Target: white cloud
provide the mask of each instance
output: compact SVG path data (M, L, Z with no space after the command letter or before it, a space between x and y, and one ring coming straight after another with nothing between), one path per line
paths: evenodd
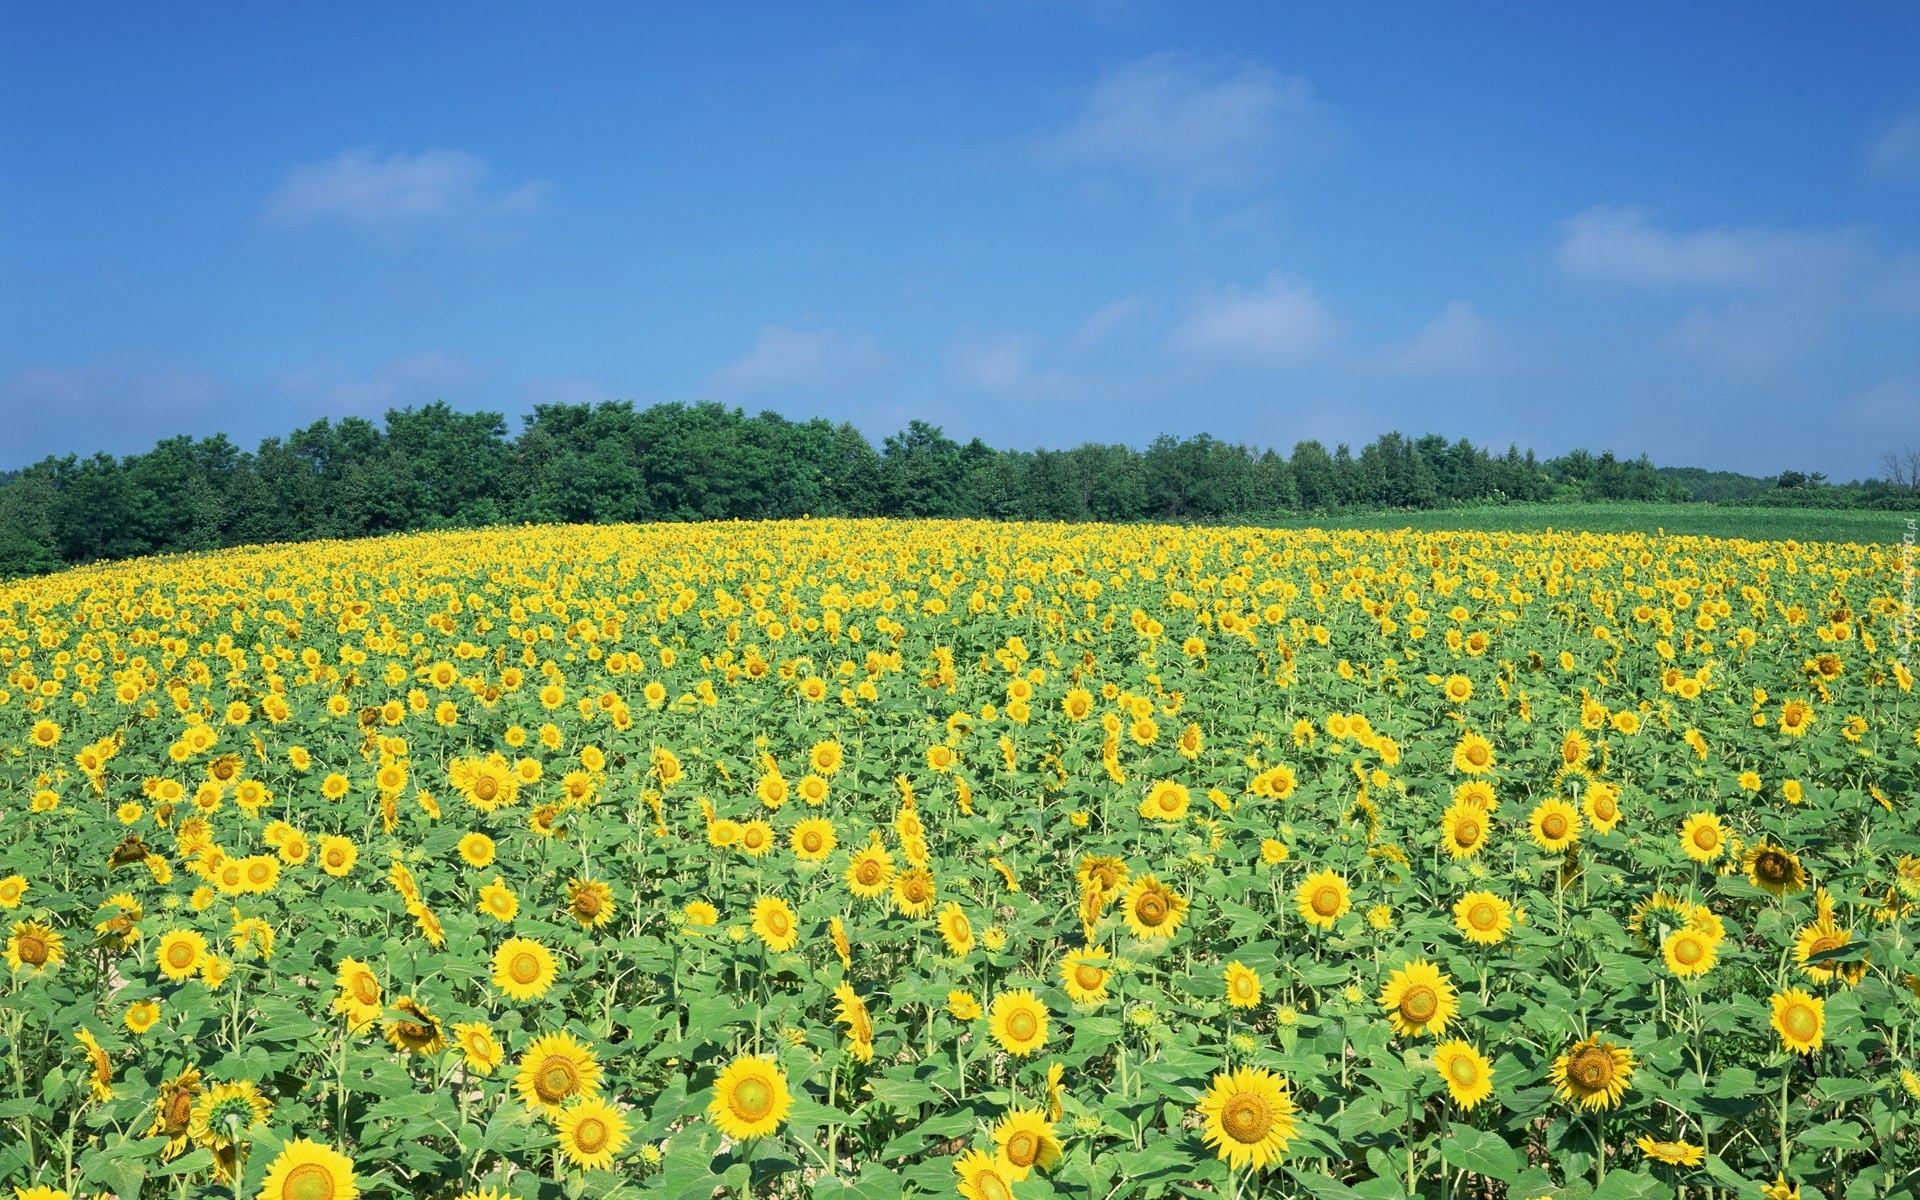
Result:
M1908 177L1920 175L1920 112L1912 112L1899 119L1874 140L1869 150L1869 166L1874 173L1887 176Z
M1338 324L1309 284L1274 273L1262 286L1249 290L1231 288L1204 298L1169 337L1173 349L1195 354L1224 357L1271 365L1282 365L1300 361L1327 347L1339 333Z
M760 328L751 350L715 371L710 384L722 394L740 394L855 380L871 376L884 367L887 359L871 336L821 327L767 325Z
M268 201L263 220L273 226L293 227L330 222L386 229L431 222L472 224L513 216L537 209L547 189L543 183L531 182L504 189L490 186L491 168L484 158L462 151L434 150L411 156L396 153L382 158L365 149L348 151L327 162L302 165L290 171Z
M1147 306L1145 298L1138 294L1131 294L1101 307L1084 319L1069 343L1070 350L1077 353L1089 350L1103 341L1115 330L1143 312Z
M1650 288L1684 287L1730 289L1798 287L1832 279L1858 264L1866 252L1858 237L1850 233L1802 232L1759 227L1717 228L1685 233L1666 232L1650 225L1644 210L1599 206L1579 213L1565 223L1565 235L1556 254L1564 273L1580 281L1621 283Z
M1095 85L1074 121L1042 144L1042 154L1054 163L1126 170L1144 174L1183 191L1235 185L1263 175L1324 137L1333 116L1304 78L1280 74L1260 64L1208 62L1175 53L1161 53L1111 70Z
M391 408L427 404L469 391L479 381L479 374L472 366L438 351L428 351L383 362L366 375L358 375L337 362L324 362L281 373L275 380L278 391L306 410L329 416L357 415L376 419Z
M1388 348L1381 359L1388 370L1410 374L1436 374L1469 372L1487 366L1496 354L1497 335L1493 324L1478 313L1469 302L1454 301L1407 342Z

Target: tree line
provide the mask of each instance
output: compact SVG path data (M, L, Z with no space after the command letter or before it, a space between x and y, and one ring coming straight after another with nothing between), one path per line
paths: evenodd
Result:
M1288 455L1213 438L1161 436L1145 449L1093 442L1067 450L995 450L976 438L963 444L919 419L875 446L853 425L747 413L715 403L538 405L515 437L499 412L463 412L440 402L388 411L381 423L358 417L319 421L246 452L225 436L169 438L142 454L51 457L0 477L0 576L29 574L81 563L165 552L521 522L681 521L819 516L964 517L1051 521L1205 521L1377 508L1413 508L1555 499L1686 499L1684 487L1663 480L1645 456L1630 461L1582 450L1544 462L1512 445L1502 454L1435 435L1386 434L1358 450L1301 440Z

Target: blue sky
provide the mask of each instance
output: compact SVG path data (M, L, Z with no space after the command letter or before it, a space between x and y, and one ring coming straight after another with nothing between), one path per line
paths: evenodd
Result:
M1558 452L1580 445L1759 474L1796 466L1845 478L1874 474L1881 451L1920 439L1920 5L1165 5L1140 2L767 5L54 5L5 2L0 28L0 468L68 452L131 452L173 433L227 432L246 446L312 420L434 400L521 415L543 401L700 400L854 421L876 441L914 417L1020 449L1206 432L1284 450L1305 437L1358 444L1392 428Z

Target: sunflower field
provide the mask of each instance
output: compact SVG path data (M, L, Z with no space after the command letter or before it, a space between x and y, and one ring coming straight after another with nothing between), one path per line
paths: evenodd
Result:
M1920 1186L1920 712L1907 663L1897 548L1671 537L806 521L784 523L505 529L255 549L94 567L0 586L0 1184L22 1197L815 1197L1575 1197L1909 1198Z

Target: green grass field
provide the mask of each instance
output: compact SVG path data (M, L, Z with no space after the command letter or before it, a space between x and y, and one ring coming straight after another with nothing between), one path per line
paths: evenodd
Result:
M1305 517L1273 522L1275 528L1400 529L1536 532L1551 529L1608 533L1637 532L1759 540L1825 541L1891 544L1901 542L1908 518L1919 514L1880 511L1734 508L1694 504L1606 504L1523 505L1410 512L1402 511L1331 517Z

